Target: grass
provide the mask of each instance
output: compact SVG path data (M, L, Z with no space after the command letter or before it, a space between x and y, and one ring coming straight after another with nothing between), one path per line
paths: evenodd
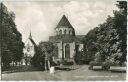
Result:
M98 70L88 70L88 65L76 65L78 66L74 66L74 70L67 71L61 70L57 70L56 69L55 74L50 74L49 71L33 71L19 72L6 74L2 74L2 80L39 80L37 81L41 80L48 81L54 80L55 81L61 80L59 81L97 81L95 80L105 81L103 80L110 81L110 80L115 81L126 80L126 73L121 73L108 71Z
M32 66L13 66L9 68L4 71L2 71L2 74L7 73L22 72L31 71L40 71L40 69L36 67Z

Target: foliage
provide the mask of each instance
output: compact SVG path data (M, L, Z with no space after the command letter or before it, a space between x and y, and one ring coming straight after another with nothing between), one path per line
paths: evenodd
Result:
M40 42L38 47L40 48L42 52L45 56L46 57L49 59L53 56L54 48L54 47L53 43L49 42Z
M127 49L127 41L126 43L127 39L127 2L125 1L118 1L117 7L121 10L120 11L116 11L114 12L115 18L114 22L115 24L115 28L117 29L117 33L119 34L120 43L119 47L120 45L120 51L122 54L123 55L118 58L121 63L125 61L126 61Z
M1 34L1 38L2 46L1 44L2 48L2 56L1 54L2 58L2 65L6 67L8 67L10 62L16 62L21 60L23 52L22 53L23 49L22 51L24 45L22 41L22 36L18 30L17 29L14 21L15 17L15 14L12 12L7 11L7 7L2 3L0 3L0 18L1 24L0 22Z
M127 32L127 7L126 9L127 5L127 2L125 1L119 1L117 5L118 6L120 10L118 11L114 11L114 15L113 17L109 16L107 17L106 21L102 24L101 24L97 27L88 32L84 39L83 38L84 45L85 43L84 50L85 56L83 56L85 60L88 60L88 58L92 58L88 61L92 61L92 60L100 62L104 62L109 60L110 61L114 62L119 61L120 65L121 64L125 61L126 61L126 57L127 51L126 47L127 45L126 46Z
M74 58L76 64L80 64L78 65L84 64L84 61L85 63L83 56L84 58L84 54L83 51L76 51L77 53Z
M45 66L46 61L44 60L49 60L51 64L51 65L55 65L55 62L54 64L52 57L53 59L53 57L56 53L54 49L56 49L56 47L52 44L54 43L48 42L40 42L38 46L37 47L37 51L32 60L33 65L34 65L40 68L44 69L46 68L44 68Z
M97 33L99 33L98 27L94 28L94 29L89 31L85 37L83 38L84 48L84 54L83 59L85 62L85 63L89 64L89 62L94 60L95 54L97 51L97 47L93 44L96 43L97 39Z
M64 60L60 63L64 65L70 65L68 66L73 65L73 61L68 61Z
M34 66L42 69L43 71L44 69L45 61L45 57L40 48L38 46L37 49L36 53L32 59L32 65L34 65Z

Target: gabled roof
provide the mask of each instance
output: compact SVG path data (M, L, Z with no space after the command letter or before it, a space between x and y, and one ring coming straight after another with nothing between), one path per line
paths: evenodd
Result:
M32 43L34 46L34 47L38 47L37 46L33 39L31 38L29 38Z
M32 38L31 31L30 34L28 38L25 42L26 43L29 39L31 41L34 46L34 47L38 47L37 46L33 39Z
M56 28L61 28L61 26L66 26L68 28L73 28L69 21L64 14L63 16L58 24Z

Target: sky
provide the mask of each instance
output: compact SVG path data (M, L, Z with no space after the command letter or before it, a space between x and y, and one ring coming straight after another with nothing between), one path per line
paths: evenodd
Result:
M113 10L117 10L116 3L116 1L114 0L48 0L21 0L17 1L11 0L5 0L3 3L6 5L9 11L13 11L14 12L16 16L15 21L18 30L22 35L23 42L25 42L29 36L30 33L30 31L34 40L37 44L41 41L48 41L49 37L49 36L53 36L55 35L55 31L54 30L56 27L58 23L64 14L65 14L68 19L73 27L74 27L76 34L77 35L86 35L89 31L90 30L98 26L98 25L104 23L108 15L114 16L113 15Z

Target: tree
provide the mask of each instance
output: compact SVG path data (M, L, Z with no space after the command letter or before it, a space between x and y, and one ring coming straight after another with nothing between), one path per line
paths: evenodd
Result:
M82 41L83 41L84 45L84 53L83 57L82 57L84 62L87 64L89 64L89 62L94 60L95 54L97 51L97 47L93 44L96 43L97 39L97 35L99 32L99 28L97 27L93 29L88 32L86 36L85 34L85 36Z
M39 68L40 70L44 70L45 68L45 56L40 47L39 48L39 44L36 49L36 52L33 58L32 59L32 65L34 65L34 66Z
M54 47L53 43L49 42L40 42L38 47L41 49L42 55L44 55L45 59L45 70L51 69L50 68L51 64L53 61L52 57L53 58L55 52L54 51L55 45Z
M114 22L115 24L115 28L116 28L119 35L120 43L119 47L120 46L121 53L122 51L122 56L119 57L121 58L118 58L121 63L125 61L126 61L127 49L127 42L126 44L127 38L127 1L116 1L119 3L116 4L117 6L120 10L119 11L115 11L114 14L115 18Z
M8 11L6 6L2 3L0 3L0 16L1 24L0 22L1 36L2 47L1 51L2 49L2 55L1 53L2 59L2 63L4 67L8 67L11 62L16 62L21 60L23 54L22 50L23 52L23 47L24 45L22 41L22 36L18 30L17 29L14 21L15 19L15 14L12 12L10 12Z
M121 65L125 60L126 62L126 56L127 52L126 45L127 47L126 43L127 37L126 39L127 33L127 5L126 1L119 1L117 5L118 6L120 10L118 11L114 11L114 17L108 16L106 20L103 24L101 24L97 27L88 32L84 39L83 38L84 45L85 43L84 49L85 55L85 59L92 58L90 61L94 60L98 60L98 61L102 60L102 62L107 62L105 61L112 60L114 62L119 61ZM94 57L95 54L99 54L97 55Z

